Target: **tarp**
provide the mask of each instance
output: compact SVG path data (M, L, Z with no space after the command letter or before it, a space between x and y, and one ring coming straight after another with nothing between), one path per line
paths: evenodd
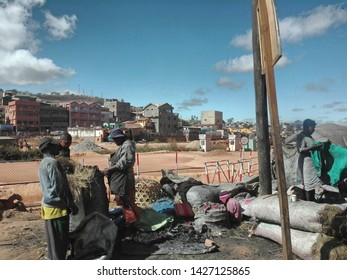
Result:
M299 185L302 181L298 167L298 157L299 155L296 149L296 140L298 133L290 136L284 141L283 150L283 156L285 173L286 181L287 188L294 185ZM329 140L331 143L342 147L347 148L347 126L343 126L335 124L321 124L316 126L314 133L312 135L313 139L318 142L325 142Z
M109 218L104 215L97 212L94 212L84 218L77 228L74 231L70 233L70 238L73 250L72 249L73 253L70 259L85 260L90 259L111 259L116 241L118 232L118 228Z
M315 141L324 142L328 141L329 140L334 144L347 148L347 126L343 126L335 124L331 124L327 123L328 124L320 124L315 127L315 130L312 136ZM285 145L293 143L295 144L297 135L299 133L289 136L285 141Z

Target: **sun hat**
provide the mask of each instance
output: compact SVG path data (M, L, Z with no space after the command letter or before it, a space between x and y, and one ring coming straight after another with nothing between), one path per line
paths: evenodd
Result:
M126 136L122 130L118 128L117 129L113 129L110 133L110 138L114 139L115 138L119 138L126 137Z
M59 145L59 141L49 137L45 137L41 139L40 139L38 143L39 150L42 151L50 144L57 145Z

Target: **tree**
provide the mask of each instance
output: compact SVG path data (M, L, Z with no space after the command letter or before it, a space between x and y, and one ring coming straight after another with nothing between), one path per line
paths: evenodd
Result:
M234 120L234 118L228 118L226 123L228 124L226 125L229 125L233 124Z
M298 129L299 130L303 129L302 128L303 122L299 120L296 120L293 124L294 128Z

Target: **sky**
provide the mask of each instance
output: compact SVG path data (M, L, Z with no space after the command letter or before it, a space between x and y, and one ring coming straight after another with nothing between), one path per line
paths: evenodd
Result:
M222 111L224 121L232 118L236 121L255 121L255 97L251 29L252 25L252 0L238 0L42 0L0 0L0 89L15 89L35 93L66 92L123 100L134 106L145 106L151 103L169 103L180 117L187 120L195 115L200 119L202 111ZM280 0L275 1L280 35L282 56L274 68L278 111L281 123L312 118L318 123L330 122L347 125L347 11L345 2L325 0Z

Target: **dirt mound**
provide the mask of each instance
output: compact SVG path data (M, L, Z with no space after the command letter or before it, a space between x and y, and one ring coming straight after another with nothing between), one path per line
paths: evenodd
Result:
M84 140L80 144L74 145L76 146L71 147L71 151L77 153L84 152L88 152L90 151L95 152L99 152L103 153L104 152L108 152L108 150L104 148L99 146L92 142L88 140Z

